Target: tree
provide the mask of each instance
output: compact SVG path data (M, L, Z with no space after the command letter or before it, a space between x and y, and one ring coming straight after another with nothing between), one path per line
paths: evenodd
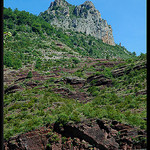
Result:
M12 14L13 14L12 10L9 6L9 8L4 8L4 12L3 10L4 14L3 17L4 19L8 19L12 18Z
M136 52L131 53L135 56L136 56Z
M143 60L146 59L146 54L142 53L141 53L139 57L139 58Z

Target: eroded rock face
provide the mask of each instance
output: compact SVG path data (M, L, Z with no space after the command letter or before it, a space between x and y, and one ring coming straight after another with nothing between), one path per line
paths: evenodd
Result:
M74 77L67 77L63 80L67 83L66 84L68 83L72 85L79 85L83 86L85 83L85 79L78 78Z
M50 131L51 130L43 127L39 128L41 129L37 129L33 131L23 134L17 136L12 138L10 138L8 142L4 144L5 146L5 150L42 150L46 149L46 146L48 142L47 135Z
M120 149L124 150L131 149L145 149L146 147L146 132L137 128L133 127L129 125L123 124L114 120L114 121L103 120L97 119L88 119L76 124L72 123L69 123L63 126L59 126L59 124L57 123L31 131L17 136L9 139L9 140L4 143L5 148L3 149L8 150L41 150L50 149L57 150L76 149L76 150L80 149L84 150L85 149L90 149L92 148L96 150L116 150ZM64 139L65 136L65 141Z
M87 1L83 3L84 4L78 6L74 6L70 4L64 0L55 0L55 1L51 3L49 9L44 12L39 14L45 19L45 20L50 22L53 25L66 29L72 29L70 30L86 33L88 36L89 34L99 39L102 39L103 42L108 44L111 45L115 45L111 26L107 24L107 21L101 18L101 16L100 12L96 9L94 5L91 1Z
M5 94L8 93L6 94L11 93L15 93L16 91L20 91L24 89L20 86L16 84L14 85L13 85L7 88L4 92Z
M55 130L67 136L78 137L80 139L84 139L84 140L92 145L95 145L95 147L101 149L105 150L109 148L116 148L116 150L119 146L119 144L115 142L115 139L113 138L107 138L108 134L108 133L101 128L100 127L98 123L92 120L90 121L84 122L80 124L68 124L65 126L64 126L63 130L56 125L58 124L55 124L54 129Z
M147 63L144 61L145 62L141 62L137 64L136 64L133 66L132 67L127 65L119 67L119 68L112 70L112 74L114 77L118 77L124 75L124 74L128 74L132 71L134 70L138 70L143 69L147 67Z
M98 75L93 75L87 78L87 83L91 83L89 84L97 86L103 85L110 86L112 85L112 80L106 77L102 74Z

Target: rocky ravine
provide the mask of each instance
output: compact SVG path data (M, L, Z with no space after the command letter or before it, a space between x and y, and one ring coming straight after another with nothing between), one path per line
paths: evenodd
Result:
M101 15L99 11L95 8L94 4L90 1L85 1L82 5L76 6L74 6L70 4L64 0L55 0L55 1L51 3L49 9L44 12L39 14L44 18L44 19L52 24L62 28L69 29L80 32L85 33L88 35L90 34L91 35L97 38L102 39L103 42L108 44L111 45L115 45L111 26L107 24L107 21L101 18Z
M17 136L9 139L9 140L4 143L5 150L51 150L49 149L58 150L82 150L86 149L103 150L116 150L120 149L125 150L130 149L128 150L135 149L141 149L146 148L146 142L144 137L146 136L146 132L137 128L124 124L122 124L116 121L111 121L95 119L87 119L89 120L85 120L80 123L76 124L69 123L63 126L61 126L57 123L43 127L40 128Z

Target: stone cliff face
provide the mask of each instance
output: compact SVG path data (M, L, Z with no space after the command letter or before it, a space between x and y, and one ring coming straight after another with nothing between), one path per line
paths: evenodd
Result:
M72 29L70 30L86 33L88 36L89 34L97 38L102 39L103 42L108 44L111 45L115 45L111 26L107 24L107 21L101 18L101 15L99 11L95 8L94 4L90 1L85 1L82 5L76 6L74 6L70 4L64 0L55 0L55 1L51 3L49 9L44 12L39 14L44 18L44 19L52 24L62 28L67 29Z

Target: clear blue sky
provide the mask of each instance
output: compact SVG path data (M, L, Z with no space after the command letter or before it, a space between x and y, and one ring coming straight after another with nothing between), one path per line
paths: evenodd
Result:
M121 42L121 44L131 52L135 51L138 56L141 52L145 54L147 50L146 43L146 38L147 34L146 29L146 0L91 0L95 6L100 12L103 19L107 20L108 24L112 26L115 43L118 44ZM36 15L39 15L39 13L44 11L47 10L50 4L50 3L55 0L4 0L4 7L8 8L9 7L13 9L18 8L18 10L24 10ZM78 5L82 4L87 0L65 0L68 2L73 5Z

